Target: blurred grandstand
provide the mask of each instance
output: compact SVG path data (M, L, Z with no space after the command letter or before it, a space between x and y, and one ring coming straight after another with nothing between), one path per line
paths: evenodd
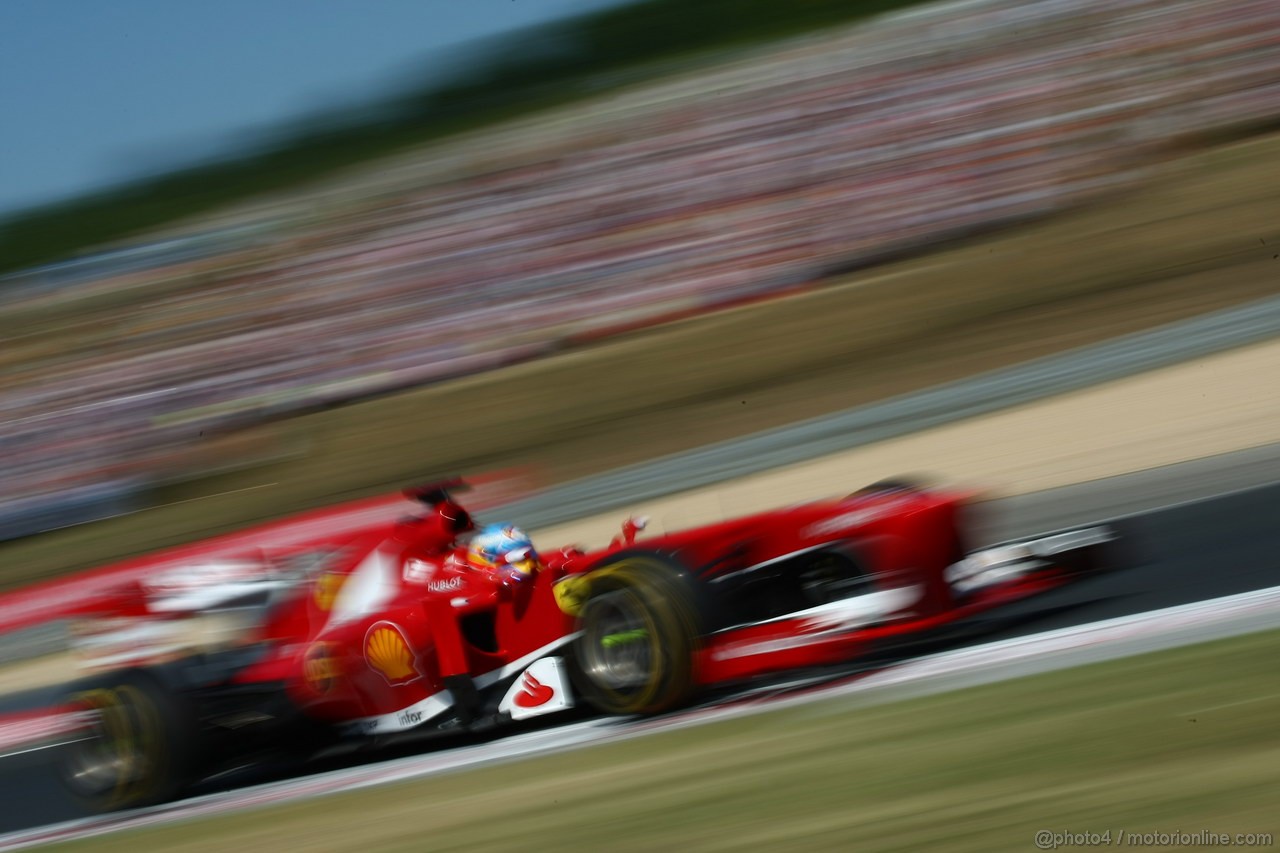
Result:
M1069 207L1129 184L1154 160L1205 134L1260 125L1280 117L1280 6L1270 0L981 0L928 7L754 51L719 67L455 139L247 209L186 225L184 232L0 279L6 345L0 357L1 539L132 507L156 478L181 476L200 442L276 416L444 379L544 354L581 340L817 284L829 276L938 241ZM69 328L53 320L92 302L91 323Z

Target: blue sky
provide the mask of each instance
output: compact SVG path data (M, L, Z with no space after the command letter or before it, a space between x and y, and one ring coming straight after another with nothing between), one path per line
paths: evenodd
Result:
M543 21L620 4L626 0L0 0L0 212L52 200L203 158L263 133L273 124L311 114L338 103L358 103L429 73L445 74L459 54L448 47Z

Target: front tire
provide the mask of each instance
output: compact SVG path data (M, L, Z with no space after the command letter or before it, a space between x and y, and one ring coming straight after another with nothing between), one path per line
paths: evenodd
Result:
M88 736L64 747L61 759L61 778L74 799L89 809L98 813L155 804L177 798L191 781L196 752L195 717L181 697L166 688L156 675L142 670L128 670L85 685L65 696L65 705L97 715Z
M650 714L665 711L688 700L695 687L695 657L699 640L697 612L689 582L676 564L656 555L639 554L627 556L592 572L590 593L579 618L580 635L575 645L576 673L580 691L588 702L604 712L614 714Z

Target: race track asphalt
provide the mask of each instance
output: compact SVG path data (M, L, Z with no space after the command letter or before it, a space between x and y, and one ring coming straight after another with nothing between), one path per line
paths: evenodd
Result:
M1124 569L1021 603L1002 612L998 621L974 626L979 630L951 646L1038 632L1280 585L1280 444L990 503L980 535L981 540L994 541L1112 518L1124 537ZM70 819L80 815L60 788L43 751L0 760L0 834ZM0 697L0 714L48 702L49 690Z

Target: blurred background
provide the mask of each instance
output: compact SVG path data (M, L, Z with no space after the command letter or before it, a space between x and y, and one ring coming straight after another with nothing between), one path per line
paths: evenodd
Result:
M208 627L78 618L141 579L178 593L263 569L295 581L336 543L410 511L400 487L462 473L474 487L466 502L480 517L499 506L543 544L604 544L632 508L663 531L924 472L998 499L974 510L970 532L989 541L1124 517L1125 570L1006 619L1004 638L1090 623L1080 642L1089 657L1110 646L1098 620L1159 617L1179 643L1215 618L1236 633L1274 625L1280 320L1280 4L1272 0L322 0L300 3L4 0L0 19L0 743L0 835L73 817L31 725L66 716L60 685L98 664L168 656L245 640L244 622L212 608ZM525 845L532 836L566 847L811 845L845 849L850 826L884 849L1027 849L1038 835L1110 827L1227 832L1275 829L1275 632L875 708L850 698L518 764L326 798L322 808L265 811L114 839L120 848L281 849L281 840L360 849ZM1216 327L1226 352L1178 342L1176 376L1147 359L1194 318ZM1074 386L1060 369L987 375L1096 344ZM1000 679L1067 659L1034 645L1016 662L976 649ZM752 455L730 440L808 421ZM967 379L1004 395L946 394ZM974 686L946 658L919 661ZM1130 652L1150 650L1155 635L1132 631ZM1124 337L1162 327L1163 345ZM832 413L872 413L857 430ZM590 820L563 810L590 797Z
M313 22L221 3L217 13L126 2L96 21L88 10L10 3L1 14L15 49L5 59L8 208L0 221L0 539L9 540L8 585L421 478L514 464L533 464L541 481L561 480L948 378L998 348L971 343L882 383L868 367L904 342L1026 310L1052 316L1056 302L1224 268L1248 267L1230 286L1171 289L1169 301L1126 305L1134 324L1166 317L1155 305L1185 303L1187 312L1275 290L1274 271L1247 266L1270 260L1274 199L1257 176L1275 162L1270 134L1280 120L1280 7L1269 0L981 0L962 4L754 0L390 4L387 19L326 3ZM797 320L782 310L718 335L706 317L742 317L732 309L829 288L841 302L820 317ZM75 171L122 127L178 144L150 142L118 168ZM1107 334L1123 312L1103 300L1034 344ZM115 98L66 98L110 81L114 62L149 83ZM804 377L835 369L823 395L801 387ZM1252 138L1263 145L1209 160L1193 159ZM284 106L283 77L313 94ZM227 107L246 88L277 98ZM870 273L892 269L896 280L857 289ZM1034 231L1037 222L1076 222L1075 231ZM113 518L50 540L48 530ZM1032 354L1032 340L1010 348L1006 360ZM1054 218L1090 210L1089 229L1080 220Z

